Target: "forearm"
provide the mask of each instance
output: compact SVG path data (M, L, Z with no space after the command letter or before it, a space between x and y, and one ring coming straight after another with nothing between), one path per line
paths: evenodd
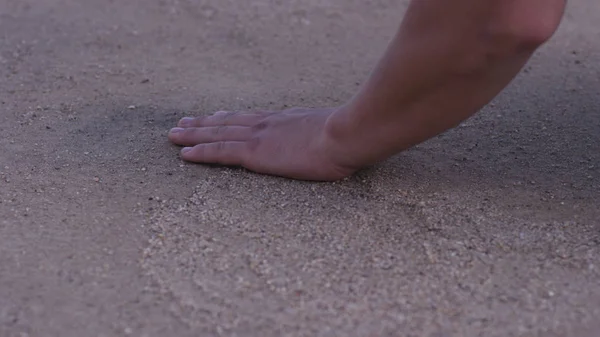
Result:
M351 165L371 164L428 139L456 125L479 110L497 95L517 74L538 46L549 37L557 26L564 7L565 0L414 0L409 7L402 24L384 56L361 91L342 109L329 118L327 129L335 138L352 146L357 163L347 163Z

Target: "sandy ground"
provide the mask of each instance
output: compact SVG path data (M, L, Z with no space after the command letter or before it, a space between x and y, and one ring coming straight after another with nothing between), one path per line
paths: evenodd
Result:
M598 336L600 309L600 43L600 3L595 0L571 1L565 21L554 39L539 52L524 71L490 106L460 127L348 179L334 184L307 183L257 175L241 170L185 164L178 159L177 148L166 141L166 133L179 117L225 109L275 109L290 106L332 106L350 97L365 78L392 36L405 8L407 1L313 0L295 1L183 0L0 0L0 289L0 337L45 336L413 336L436 337L473 336Z

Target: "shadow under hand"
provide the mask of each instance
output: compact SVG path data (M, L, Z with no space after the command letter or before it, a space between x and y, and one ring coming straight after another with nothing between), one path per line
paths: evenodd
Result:
M465 187L520 186L532 191L577 199L597 198L600 190L600 113L597 108L600 104L600 98L594 91L596 87L592 72L585 76L563 72L546 76L526 72L501 95L481 112L458 127L396 157L379 169L396 176L413 177L419 184L436 185L450 182L453 187ZM577 76L579 90L565 88L565 77Z

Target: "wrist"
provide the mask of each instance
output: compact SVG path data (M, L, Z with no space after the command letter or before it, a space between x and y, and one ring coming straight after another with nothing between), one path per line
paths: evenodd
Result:
M356 170L372 164L382 159L379 154L382 149L379 148L381 144L370 138L369 134L378 131L360 126L357 118L357 114L353 107L349 105L344 105L335 110L328 118L323 129L323 140L325 148L327 148L330 156L342 166Z

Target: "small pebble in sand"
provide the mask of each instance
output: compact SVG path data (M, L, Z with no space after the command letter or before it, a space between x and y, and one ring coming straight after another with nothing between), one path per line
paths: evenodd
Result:
M131 105L127 108L132 110L136 108L136 106L135 105Z
M99 182L100 180L100 178L99 177L95 177L92 179L96 182Z
M142 170L140 171L146 171L146 168L144 167L140 169Z

